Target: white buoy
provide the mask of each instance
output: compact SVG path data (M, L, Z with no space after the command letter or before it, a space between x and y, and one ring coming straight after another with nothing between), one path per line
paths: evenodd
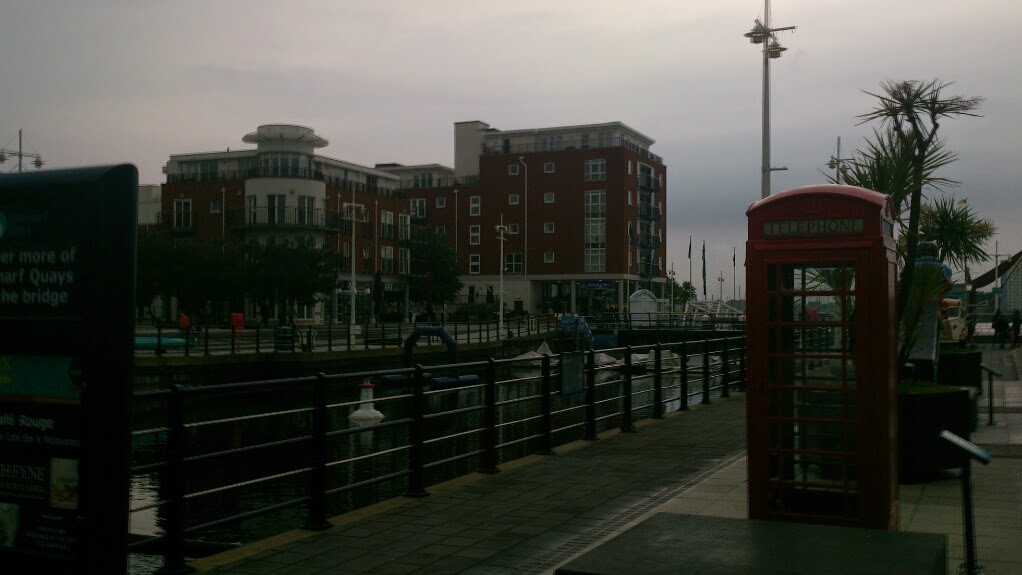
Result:
M383 420L385 416L379 411L374 408L374 385L370 377L366 377L360 385L361 390L360 397L361 402L359 408L351 413L348 417L353 424L359 427L364 427L376 424Z

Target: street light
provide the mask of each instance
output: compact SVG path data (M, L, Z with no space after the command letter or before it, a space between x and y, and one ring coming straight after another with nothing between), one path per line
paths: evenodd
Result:
M5 163L8 158L7 154L10 154L17 158L17 170L20 174L23 170L23 158L27 157L34 158L33 165L38 169L42 167L45 163L39 154L23 152L22 147L22 130L19 128L18 137L18 147L16 151L0 148L0 164Z
M500 339L503 332L503 323L504 291L504 269L505 265L504 258L504 250L505 234L509 230L508 226L503 224L503 218L501 213L499 225L493 226L498 235L498 240L500 244L499 269L499 292L498 315L498 329L497 338Z
M763 102L762 125L762 155L761 178L761 197L766 199L770 194L770 176L772 171L779 170L786 170L786 167L771 167L770 154L770 114L769 91L769 60L779 58L786 49L777 40L773 33L780 31L795 30L795 26L770 28L770 17L769 0L765 0L764 19L762 23L757 19L751 31L743 35L754 44L763 44Z
M353 188L352 193L352 202L345 202L342 206L351 224L351 292L350 313L350 325L354 326L356 323L356 305L355 301L357 293L356 287L355 266L356 252L355 209L362 209L363 219L358 221L365 221L365 205L355 203L355 194Z
M725 280L721 271L718 276L718 278L716 278L720 285L720 294L719 299L722 303L723 301L723 284Z
M841 143L840 135L837 139L836 154L830 157L829 161L826 164L827 167L835 170L835 183L840 183L841 178L841 174L847 171L847 164L855 159L853 158L844 158L840 157Z

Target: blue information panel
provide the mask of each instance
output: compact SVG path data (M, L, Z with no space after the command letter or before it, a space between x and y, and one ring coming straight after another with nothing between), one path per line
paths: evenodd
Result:
M125 573L127 521L129 428L127 423L132 357L135 221L137 198L137 170L128 165L0 176L0 339L0 565L16 568L13 572L54 572L73 566L108 573Z

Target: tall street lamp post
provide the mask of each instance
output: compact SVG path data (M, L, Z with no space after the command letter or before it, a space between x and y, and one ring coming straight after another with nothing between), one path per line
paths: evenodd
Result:
M839 135L837 138L836 154L830 158L826 165L829 168L835 170L834 182L841 183L841 174L847 170L847 164L853 161L855 158L841 158L841 139Z
M363 220L358 221L364 221L365 217L365 205L355 203L355 193L352 189L352 202L344 202L343 207L351 224L351 287L350 318L349 324L353 326L356 324L356 294L357 296L355 269L355 256L356 252L355 245L356 234L355 225L356 221L355 214L356 209L362 209Z
M524 159L524 156L519 156L519 162L524 166L524 243L523 266L523 275L526 276L526 285L528 285L527 271L528 257L528 236L529 232L528 215L528 166Z
M773 33L780 31L795 30L795 26L779 27L770 27L770 8L769 0L765 0L764 18L763 23L756 19L752 30L744 35L752 44L763 44L763 101L762 124L762 155L761 178L761 198L769 197L771 191L770 184L771 172L777 170L786 170L786 167L771 167L770 150L770 111L769 88L769 60L779 58L786 49L777 40Z
M42 167L45 163L42 159L41 155L32 153L24 152L22 146L22 129L18 130L18 146L17 150L9 150L0 148L0 164L5 163L8 157L7 154L10 154L17 159L17 172L21 173L23 170L23 158L34 158L32 164L38 169Z
M503 218L501 213L499 225L493 226L497 235L500 246L499 267L499 290L498 313L498 329L497 338L501 340L503 331L504 309L504 269L505 265L504 258L504 249L505 235L509 230L508 226L503 224Z

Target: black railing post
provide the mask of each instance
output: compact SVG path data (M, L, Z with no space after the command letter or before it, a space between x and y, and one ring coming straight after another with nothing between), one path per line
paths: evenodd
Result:
M542 436L540 442L540 448L537 454L544 455L550 455L554 454L552 447L552 420L550 366L550 358L549 354L544 354L542 360L542 373L540 385L541 419Z
M347 330L347 351L352 351L353 337L353 326L350 322L346 324Z
M204 337L204 355L210 355L209 348L209 328L208 323L203 327Z
M412 388L412 397L411 416L412 420L409 425L409 463L410 467L409 486L404 495L408 497L421 498L430 494L424 490L424 435L423 424L425 412L424 376L421 364L416 364L411 382Z
M311 324L307 328L306 341L305 346L306 344L306 351L310 352L314 351L313 331Z
M987 390L988 400L988 419L987 426L994 426L995 424L994 418L993 397L993 371L986 369L988 377L988 386Z
M961 492L963 507L963 514L966 560L960 572L966 575L983 575L982 566L978 564L976 554L976 546L972 492L971 457L967 454L961 454L962 459L961 482Z
M710 358L709 339L704 339L703 360L703 368L702 372L703 376L703 398L701 403L705 405L711 403L710 396L710 388L711 384L710 375Z
M746 392L746 362L747 340L745 336L741 336L739 339L740 343L740 349L741 351L739 359L739 391Z
M683 340L680 345L680 388L681 404L678 411L689 411L689 387L687 343Z
M190 326L185 329L185 336L184 355L186 356L190 355L191 339L192 327Z
M499 472L497 465L497 444L498 440L496 411L497 395L496 368L495 360L490 358L487 363L485 375L484 414L484 453L479 470L481 473L492 474Z
M169 503L163 527L166 540L164 548L164 564L158 573L165 575L188 573L193 569L186 564L184 545L185 501L186 489L184 465L185 461L184 387L176 384L170 387L171 393L168 406L167 466L164 478Z
M327 323L327 344L328 352L332 352L332 323Z
M157 338L155 350L154 350L156 355L163 355L164 351L162 344L162 327L157 324Z
M311 429L310 494L308 516L304 528L311 530L323 530L332 526L326 517L327 428L326 376L322 373L317 373L313 393L313 406L311 420Z
M387 347L386 330L386 323L381 321L379 324L380 328L381 348L384 349Z
M260 346L261 340L261 328L257 324L256 328L255 349L257 354L261 352Z
M625 365L625 376L622 383L622 411L620 429L623 432L635 432L636 430L632 422L632 387L633 379L632 350L631 346L626 346Z
M367 350L369 349L369 325L368 320L362 327L362 334L364 342L364 349Z
M663 391L662 384L662 374L663 370L662 361L662 345L658 342L655 347L654 381L652 418L656 419L660 419L664 417Z
M587 354L586 375L586 399L585 414L586 422L583 440L594 441L598 439L596 432L596 394L595 385L596 381L595 372L595 354L594 350L590 349Z
M729 352L729 347L730 339L726 337L723 340L723 345L721 369L722 386L723 386L721 397L726 398L730 398L729 385L730 375Z
M230 340L230 354L233 355L238 351L238 347L240 343L237 338L238 332L232 327L231 331Z

